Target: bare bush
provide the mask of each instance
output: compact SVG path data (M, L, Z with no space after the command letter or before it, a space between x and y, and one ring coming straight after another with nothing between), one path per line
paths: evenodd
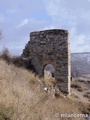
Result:
M35 72L36 72L34 66L32 65L30 60L25 60L21 58L23 57L19 56L14 56L10 55L10 53L8 49L6 48L4 48L1 53L0 56L0 58L4 60L9 64L13 64L18 67L22 67L32 71Z
M5 60L6 62L10 63L10 61L11 57L8 49L6 48L4 48L1 53L0 56L0 58Z
M84 91L83 90L83 88L81 86L74 83L70 85L72 86L71 87L78 90L80 92Z
M87 94L87 93L83 95L85 97L89 99L90 99L90 94Z
M80 88L82 87L76 84L72 84L71 87L73 88L77 88L75 89Z

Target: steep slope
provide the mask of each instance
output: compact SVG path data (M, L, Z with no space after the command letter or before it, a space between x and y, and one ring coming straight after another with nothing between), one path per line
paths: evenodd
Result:
M65 120L77 120L77 118L66 118L59 116L62 114L66 114L64 113L71 114L80 114L82 113L83 105L80 101L79 104L77 100L77 102L73 101L68 97L60 96L57 97L53 96L53 91L49 91L49 92L44 91L45 83L39 78L32 73L24 69L15 67L14 65L8 65L5 61L1 60L0 61L0 108L2 112L2 108L6 111L5 116L7 118L2 118L4 117L0 114L1 115L1 119L0 120L7 120L5 119L12 120L58 120L56 119ZM85 118L78 118L78 120L85 120Z

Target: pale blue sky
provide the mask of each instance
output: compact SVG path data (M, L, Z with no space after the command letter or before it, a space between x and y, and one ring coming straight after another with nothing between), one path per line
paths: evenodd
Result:
M0 30L1 28L4 35L4 37L0 43L0 49L7 48L14 54L21 54L23 49L24 49L25 45L29 40L29 33L35 31L39 30L52 29L66 29L69 31L70 35L71 48L71 52L90 52L90 0L0 0Z

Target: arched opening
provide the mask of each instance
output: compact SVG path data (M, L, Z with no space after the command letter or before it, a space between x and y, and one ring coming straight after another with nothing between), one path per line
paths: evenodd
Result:
M44 79L52 79L50 78L55 79L55 69L53 65L51 64L47 64L44 68Z

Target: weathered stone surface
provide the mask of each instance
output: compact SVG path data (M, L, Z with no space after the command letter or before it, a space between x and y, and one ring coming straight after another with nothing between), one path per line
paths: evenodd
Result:
M48 30L36 32L32 32L30 35L30 40L26 46L23 52L23 54L22 56L26 57L30 57L31 59L31 61L35 68L37 72L40 76L43 76L43 72L44 68L47 64L52 64L54 66L55 70L55 78L62 81L62 82L60 81L60 89L65 92L70 92L70 74L71 76L70 69L70 49L69 34L67 30L59 30L56 29L52 30ZM28 55L27 53L28 51Z

